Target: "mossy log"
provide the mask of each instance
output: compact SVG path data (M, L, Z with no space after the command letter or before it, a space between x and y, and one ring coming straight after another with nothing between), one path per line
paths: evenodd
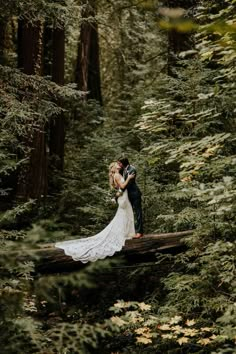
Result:
M115 257L119 256L123 256L131 263L154 261L156 252L167 253L175 253L181 251L184 247L184 238L192 234L194 230L190 230L186 231L183 231L171 233L151 234L144 235L143 238L127 240L122 250L114 255ZM47 244L40 247L36 252L38 259L36 262L36 272L44 274L47 273L57 273L75 271L83 268L87 265L78 261L74 261L70 256L66 256L63 250L56 248L54 244Z

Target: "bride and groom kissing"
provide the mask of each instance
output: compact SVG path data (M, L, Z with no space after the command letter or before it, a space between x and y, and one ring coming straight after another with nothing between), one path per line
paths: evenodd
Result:
M116 192L116 199L118 206L115 216L107 226L100 232L94 236L66 241L56 243L55 247L63 249L66 255L71 256L76 261L80 261L84 263L95 261L99 259L103 259L108 256L112 256L116 252L120 251L124 245L127 239L135 238L139 238L143 236L142 206L141 205L141 193L136 183L136 171L135 167L129 164L128 158L123 157L114 162L109 165L109 179L110 185ZM134 214L136 218L136 223L134 226Z
M124 157L124 158L121 157L115 162L110 165L110 185L117 190L116 195L116 199L123 194L124 191L127 190L128 198L131 204L134 213L136 217L136 226L135 224L136 235L132 238L139 238L143 236L143 228L142 211L142 207L141 192L139 188L136 183L136 170L134 166L130 165L128 158Z

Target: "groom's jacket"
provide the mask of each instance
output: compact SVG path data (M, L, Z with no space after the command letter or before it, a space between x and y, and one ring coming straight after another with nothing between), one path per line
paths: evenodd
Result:
M125 180L127 179L128 175L133 174L135 175L135 178L131 179L128 184L126 188L128 192L129 197L136 196L141 196L141 192L139 188L136 183L136 172L137 174L135 167L131 165L127 165L129 166L124 170L124 172L123 176Z

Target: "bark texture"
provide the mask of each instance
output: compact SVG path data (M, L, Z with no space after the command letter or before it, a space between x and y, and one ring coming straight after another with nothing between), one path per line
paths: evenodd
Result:
M89 92L87 97L98 101L102 104L101 82L100 75L99 45L98 26L95 18L96 12L96 4L94 0L90 0L87 4L82 11L82 16L83 20L81 25L79 42L78 51L76 73L76 81L78 85L78 90Z
M168 31L168 47L167 60L168 74L172 76L174 76L174 67L178 64L178 60L177 55L182 51L184 51L192 49L193 45L193 41L192 34L188 32L187 33L179 32L174 29L172 29ZM182 8L186 10L188 10L194 6L197 2L199 0L166 0L165 5L170 8Z
M2 18L0 21L0 65L4 65L6 60L5 59L5 49L6 45L5 43L6 39L7 21L6 19L5 22Z
M44 126L34 121L26 143L30 150L29 157L28 155L29 161L27 165L23 167L19 174L17 190L17 196L25 200L32 198L39 199L47 194L47 158L46 143ZM42 40L43 28L41 23L32 24L24 20L20 20L18 30L18 66L25 74L32 75L42 75Z
M53 166L58 170L63 171L64 165L64 153L65 131L65 127L64 116L62 112L60 115L52 119L50 123L50 154L53 160ZM64 73L65 51L65 28L54 28L53 32L52 51L52 80L59 85L64 85Z

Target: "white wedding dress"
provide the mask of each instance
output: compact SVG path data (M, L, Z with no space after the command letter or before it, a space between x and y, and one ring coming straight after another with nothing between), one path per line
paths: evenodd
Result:
M85 238L55 243L55 247L63 249L66 255L71 256L75 261L79 261L86 263L90 261L93 262L99 259L103 259L108 256L112 256L116 252L121 250L124 245L126 240L131 238L135 235L134 222L134 217L132 207L128 198L127 190L125 190L123 194L118 199L118 209L112 221L99 233L93 236Z

